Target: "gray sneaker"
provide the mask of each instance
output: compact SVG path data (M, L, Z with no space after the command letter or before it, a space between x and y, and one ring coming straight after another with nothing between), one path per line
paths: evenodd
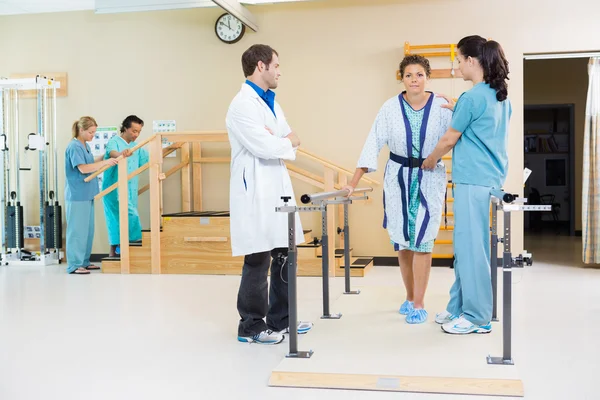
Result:
M269 329L252 336L246 337L238 336L238 341L248 343L253 343L271 345L277 344L281 343L284 339L283 334L277 332L273 332L273 331Z

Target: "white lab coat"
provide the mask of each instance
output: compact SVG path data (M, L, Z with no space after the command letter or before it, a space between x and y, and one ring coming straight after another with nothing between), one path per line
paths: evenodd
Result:
M237 256L269 251L275 248L288 247L288 213L276 212L275 208L284 205L281 196L291 196L287 204L295 207L296 203L291 180L283 160L295 160L296 150L286 137L291 131L280 105L275 101L275 115L252 87L245 83L231 103L225 120L231 148L230 194L230 221L232 256ZM296 245L304 242L303 231L298 213L295 213L296 227ZM272 131L272 135L266 130L265 125Z

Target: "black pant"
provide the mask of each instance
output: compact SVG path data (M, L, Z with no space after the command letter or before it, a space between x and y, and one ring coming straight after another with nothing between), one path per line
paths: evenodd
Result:
M279 331L289 326L287 267L287 248L278 248L271 251L245 255L240 287L238 292L237 307L241 318L238 329L238 335L245 337L252 336L268 329ZM270 265L271 271L270 289L267 281L269 266ZM264 319L266 316L266 324Z

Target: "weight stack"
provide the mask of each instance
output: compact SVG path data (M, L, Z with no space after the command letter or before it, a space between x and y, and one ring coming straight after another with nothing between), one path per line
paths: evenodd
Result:
M23 217L23 209L19 202L15 205L9 205L7 208L7 229L6 231L8 248L23 249L24 247L24 240Z
M45 247L48 249L62 249L62 210L60 205L56 202L54 206L48 205L45 208L45 219L46 223L45 242Z

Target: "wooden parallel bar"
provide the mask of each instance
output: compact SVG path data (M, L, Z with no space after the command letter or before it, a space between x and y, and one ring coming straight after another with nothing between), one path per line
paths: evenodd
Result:
M325 185L322 183L311 178L307 177L302 174L293 171L289 171L289 173L290 177L295 178L311 185L321 189L324 189Z
M168 171L164 174L164 178L160 179L161 181L170 176L189 165L187 162L183 162L173 167ZM150 189L150 184L148 184L139 189L138 194L141 194L145 192ZM182 210L185 211L191 211L189 210Z
M130 274L130 259L129 236L128 205L129 205L128 194L128 181L127 177L128 167L128 163L126 158L121 157L121 159L118 164L118 186L119 212L120 246L120 265L122 274Z
M211 133L213 134L205 133L184 133L171 132L167 133L162 133L163 136L168 137L170 141L181 142L228 142L228 138L226 134L218 133Z
M455 67L454 71L454 75L452 75L452 69L433 69L431 72L430 78L432 79L449 78L462 78L463 76L459 69Z
M298 149L297 153L302 155L315 161L317 161L322 164L327 168L329 168L335 171L353 176L355 171L350 171L334 164L304 149ZM361 178L366 182L378 185L380 185L380 183L372 179L367 177Z
M94 197L95 200L99 200L106 195L116 189L117 189L118 185L119 184L115 183L102 191ZM175 143L167 148L163 149L163 158L175 151L181 147L182 143ZM149 168L149 164L145 164L128 175L128 180L130 180L136 176L140 174ZM142 194L139 191L138 194Z
M105 166L84 179L84 182L88 182L108 169L112 167L113 166ZM144 140L132 148L132 152L134 152L148 143L154 139L155 135L153 135L148 138ZM116 158L119 161L125 157L121 156L120 156Z
M444 227L446 226L441 226L440 229L442 231L452 231L454 230L454 226L450 226Z
M445 245L449 245L453 244L453 241L451 240L436 240L435 239L434 244Z

